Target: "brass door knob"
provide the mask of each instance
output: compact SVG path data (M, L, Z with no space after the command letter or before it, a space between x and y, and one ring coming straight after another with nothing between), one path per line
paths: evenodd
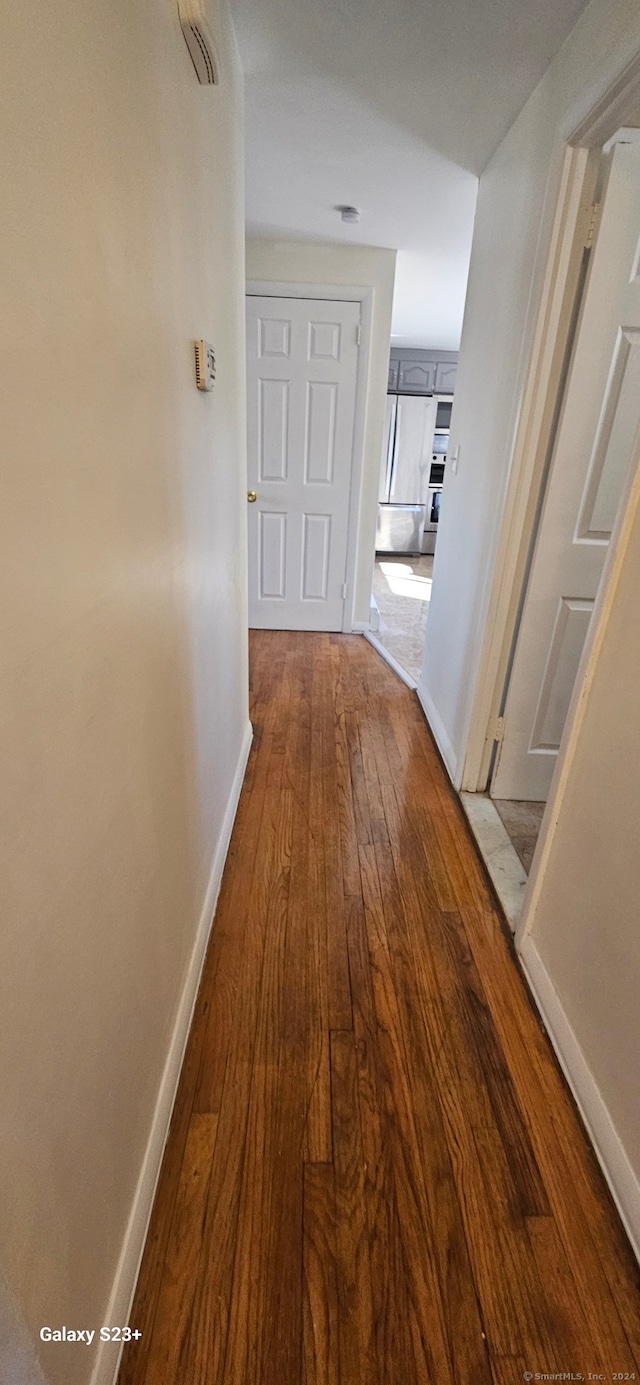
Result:
M254 503L257 499L257 494L255 490L249 490L247 494L247 499L249 503Z

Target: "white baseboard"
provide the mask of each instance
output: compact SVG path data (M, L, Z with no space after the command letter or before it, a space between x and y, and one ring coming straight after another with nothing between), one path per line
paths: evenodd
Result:
M0 1277L0 1379L8 1385L47 1385L45 1374L36 1357L32 1336L26 1326L16 1303L4 1279Z
M423 684L419 683L416 689L418 698L454 786L457 787L457 773L458 763L456 755L448 735L437 710Z
M417 686L415 681L411 676L394 657L371 630L367 629L363 631L366 640L371 644L397 675L406 685L410 690L415 691Z
M370 609L369 628L374 634L378 632L380 627L380 611L376 599L372 593L370 600Z
M106 1325L124 1325L128 1323L179 1079L225 863L254 731L248 722L212 865L204 902L182 991L157 1098L148 1141L107 1309L103 1320ZM115 1343L100 1343L91 1377L91 1385L114 1385L119 1367L122 1345Z
M562 1003L531 936L526 934L520 952L520 959L546 1028L591 1140L595 1152L636 1256L640 1262L640 1179L631 1164Z
M369 622L360 620L352 620L351 625L351 633L364 634L369 628Z

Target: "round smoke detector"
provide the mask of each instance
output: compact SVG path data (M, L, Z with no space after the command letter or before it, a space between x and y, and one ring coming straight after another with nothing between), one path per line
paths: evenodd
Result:
M339 205L334 208L340 213L342 221L346 223L352 224L359 223L361 214L357 207L349 205Z

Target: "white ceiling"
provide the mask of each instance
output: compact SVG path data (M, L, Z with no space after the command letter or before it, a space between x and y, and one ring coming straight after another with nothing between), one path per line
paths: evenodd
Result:
M247 217L250 234L390 246L398 250L393 337L398 344L456 348L459 342L478 176L580 13L586 0L396 0L384 6L379 0L231 0L245 74L247 112ZM342 203L357 205L363 213L359 225L344 225L333 207Z

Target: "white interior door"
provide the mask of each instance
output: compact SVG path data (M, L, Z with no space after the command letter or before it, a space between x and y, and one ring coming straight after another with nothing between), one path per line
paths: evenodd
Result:
M609 169L600 227L591 263L524 608L505 710L504 737L490 793L497 798L546 800L577 670L588 629L614 521L629 467L637 459L640 417L640 143L630 135L630 142L617 143L608 157Z
M360 303L289 298L249 297L247 301L248 456L249 497L255 491L256 499L248 504L249 581L249 623L252 628L340 631L343 625L360 314Z

